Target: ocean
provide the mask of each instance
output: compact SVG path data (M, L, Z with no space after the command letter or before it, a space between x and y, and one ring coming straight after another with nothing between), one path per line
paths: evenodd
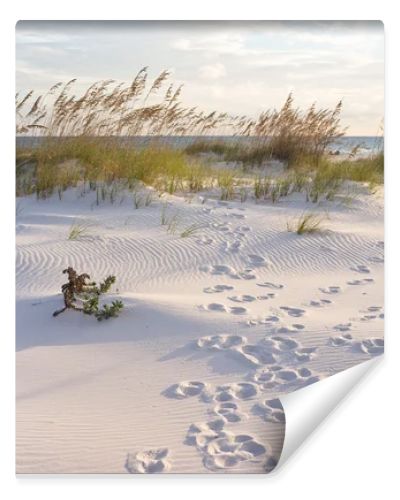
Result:
M121 137L120 140L124 143L135 145L143 146L156 139L160 142L167 145L178 148L184 148L198 140L207 141L242 142L249 142L256 141L257 138L246 137L226 136L163 136L157 137L151 136L139 136L135 137ZM344 136L331 143L327 149L328 152L345 155L350 153L357 147L356 157L364 157L382 150L384 146L384 138L381 136ZM38 136L20 136L16 137L16 148L34 147L40 145L46 138Z

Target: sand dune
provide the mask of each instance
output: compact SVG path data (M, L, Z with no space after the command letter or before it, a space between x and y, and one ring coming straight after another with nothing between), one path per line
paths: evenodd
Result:
M149 206L135 210L128 195L114 204L96 205L94 193L82 194L79 189L66 191L63 200L18 199L16 276L17 286L17 469L18 473L55 472L159 473L164 472L269 472L278 462L284 436L284 415L277 397L383 353L383 200L380 192L373 195L361 189L352 205L329 201L316 208L293 196L274 205L220 201L199 195L190 200L166 195ZM69 265L99 280L112 273L118 278L111 298L120 297L126 305L119 318L100 323L77 312L67 311L55 319L51 314L63 304L59 288L66 278L60 273ZM286 231L286 223L306 209L330 212L324 232L302 236ZM172 213L178 213L178 230L172 235L159 221L164 202ZM87 232L75 241L66 239L73 221L87 224ZM190 224L198 224L199 230L187 238L179 235Z

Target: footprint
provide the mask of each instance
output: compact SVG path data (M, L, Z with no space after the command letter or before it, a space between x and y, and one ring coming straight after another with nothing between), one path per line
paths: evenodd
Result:
M269 422L278 423L285 423L285 415L283 407L279 399L268 399L254 405L252 409L253 413L262 417L265 421Z
M299 347L299 346L298 342L292 339L285 337L275 336L270 338L275 342L276 346L276 349L282 352L283 351L290 351L295 349Z
M276 359L271 349L267 347L261 345L257 345L247 344L238 349L238 352L248 361L252 364L256 366L270 365L276 363Z
M223 429L225 422L222 418L210 422L193 424L189 428L185 440L185 444L192 445L202 448L208 444L209 442L218 437L218 433Z
M363 285L370 284L374 283L374 279L370 278L366 278L364 279L358 279L347 281L347 284L355 286L356 285Z
M230 307L229 310L230 313L236 315L241 315L246 314L248 313L248 309L244 307L238 306L233 306L235 307Z
M237 279L252 280L257 278L257 277L253 269L249 268L248 269L244 269L244 270L237 273L235 277L239 278Z
M259 267L265 266L267 264L267 260L263 257L255 254L249 254L248 257L248 259L251 265L253 265Z
M269 288L272 289L281 289L285 286L281 284L277 284L270 282L264 282L262 283L257 283L258 286L263 287Z
M205 310L217 312L227 312L227 310L224 304L218 303L210 303L210 304L202 306L201 307Z
M333 303L331 302L333 301L325 299L321 299L319 300L311 300L309 304L310 306L319 308L327 306Z
M268 324L280 322L280 318L278 316L274 315L271 315L260 321L261 324Z
M231 229L231 223L229 222L225 223L211 223L210 226L212 228L219 231L224 232L229 232Z
M286 311L287 314L293 317L303 317L306 311L303 309L285 306L281 306L280 309Z
M222 284L218 285L216 285L212 287L207 287L203 289L203 292L208 293L221 293L225 291L230 291L234 289L234 287L230 285Z
M264 468L265 472L268 473L272 472L276 467L278 464L278 460L274 457L269 457L265 463Z
M156 449L144 451L133 454L128 454L126 460L125 467L129 473L163 473L170 469L170 464L167 458L169 451L166 447L160 449Z
M352 270L361 273L365 274L369 274L370 273L370 269L368 266L359 264L361 265L356 265L350 268Z
M283 325L275 329L274 332L278 334L288 334L295 333L302 329L304 329L304 325L297 324L295 325L289 326Z
M269 294L257 296L257 299L260 300L267 300L272 299L276 297L276 294L274 293L267 293Z
M377 318L377 315L373 315L369 314L370 315L365 315L360 318L360 321L363 322L368 322L373 320Z
M239 251L242 244L239 240L235 240L235 241L231 243L229 242L224 242L222 248L225 252L237 253Z
M300 362L306 362L311 360L314 356L318 348L314 347L302 347L297 350L294 353L295 358Z
M302 347L295 341L291 339L284 338L278 337L272 337L274 341L278 343L277 349L279 349L282 353L289 352L291 353L294 359L300 362L306 362L311 360L314 356L317 350L317 347Z
M311 370L305 367L297 369L296 368L290 369L276 365L276 366L258 371L252 376L252 380L258 384L261 391L280 390L286 390L290 388L301 388L316 382L320 380L320 376L316 374Z
M254 462L260 457L264 457L267 452L267 448L257 441L250 435L237 435L227 432L221 432L219 436L208 444L203 450L203 462L206 468L213 470L223 470L237 466L242 462L250 461Z
M195 396L200 395L207 387L205 383L198 381L184 381L179 383L174 384L166 389L163 393L163 395L169 398L180 399L184 399Z
M263 368L257 371L251 375L251 379L260 386L261 390L264 390L270 388L270 383L274 381L275 379L275 373L276 369L281 369L281 367L279 366L275 366L272 368Z
M240 345L244 344L247 340L246 338L238 335L229 335L227 334L225 335L206 336L197 340L197 346L201 348L205 348L213 350L224 350L231 349Z
M253 319L249 320L247 320L244 324L249 327L258 325L259 322L257 320Z
M330 338L330 342L332 346L336 347L347 346L352 344L353 338L351 334L343 334L343 335Z
M236 296L232 296L227 298L230 300L236 302L252 302L256 300L256 297L255 297L251 295L240 295Z
M382 306L369 306L367 309L368 311L373 312L378 312L382 310Z
M380 338L371 338L363 340L360 343L360 347L363 352L372 356L383 354L384 350L384 339Z
M361 322L370 321L378 318L380 319L384 319L384 313L381 313L382 309L382 306L369 306L366 311L361 311L359 312L364 312L368 313L363 315L360 319ZM370 314L372 313L378 313L376 314Z
M225 265L213 265L209 266L207 265L201 267L200 270L204 272L209 272L210 274L217 275L222 275L226 274L227 275L236 274L236 272L232 267Z
M280 363L284 362L285 364L290 363L304 362L312 359L317 351L317 347L303 347L298 341L286 336L274 335L266 337L256 344L250 344L244 343L233 348L233 352L252 365L256 367L269 367L270 369ZM296 332L305 326L301 324L296 324L291 326ZM281 330L281 333L288 333L288 330Z
M331 344L335 347L350 347L356 351L360 351L371 356L383 354L384 350L384 339L380 338L371 338L360 341L353 340L353 337L349 334L336 337L332 337L330 340Z
M226 403L221 403L217 405L214 409L214 413L226 421L226 422L233 423L239 422L247 418L247 415L241 412L237 404L233 402L224 402Z
M319 289L320 291L326 294L336 294L341 292L342 291L340 286L328 286L330 287L320 288Z
M350 331L352 328L352 324L351 322L347 322L349 323L338 324L333 327L333 329L339 331L343 332Z
M214 396L215 401L222 402L226 402L231 401L234 399L244 400L248 400L253 398L258 395L258 386L255 384L247 382L241 382L237 383L227 384L217 387Z
M299 382L302 386L307 385L314 383L320 379L318 376L314 375L310 369L306 368L302 368L298 369L283 369L276 372L276 378L288 383Z

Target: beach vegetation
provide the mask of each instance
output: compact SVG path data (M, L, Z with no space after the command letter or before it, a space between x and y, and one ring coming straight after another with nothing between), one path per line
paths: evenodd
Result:
M100 321L117 316L124 306L122 300L116 300L112 301L111 305L106 304L99 306L99 299L101 295L107 293L116 281L116 277L112 275L107 276L103 281L98 284L95 282L88 282L90 277L87 273L79 274L71 267L69 267L62 272L68 275L68 282L64 284L61 288L64 298L64 307L54 312L53 315L55 317L69 309L83 312L84 314L93 315Z
M88 222L82 221L76 221L70 226L67 239L70 240L78 240L85 236L87 236L90 230L90 225Z
M295 232L299 235L307 234L311 234L322 231L322 223L326 217L320 214L314 213L302 213L298 218L292 221L287 222L287 230L290 232Z
M115 204L121 190L137 191L137 185L153 187L160 193L199 192L217 186L221 200L243 199L243 190L239 188L244 174L253 180L255 200L271 199L274 203L293 192L304 191L309 201L316 203L322 199L332 200L345 179L373 185L383 182L384 152L376 151L367 158L357 158L355 149L343 161L328 155L331 144L346 133L340 122L342 103L338 102L332 109L318 108L315 103L305 110L298 109L291 93L279 109L265 110L255 118L215 111L206 113L194 107L186 107L181 100L182 87L169 82L170 73L164 70L151 82L147 68L142 68L130 83L122 84L110 80L95 82L79 96L74 91L75 79L55 85L41 96L30 91L16 99L16 136L28 139L17 147L16 158L17 196L35 194L39 198L47 198L56 193L60 199L68 188L80 186L83 194L96 190L96 204L107 200ZM258 171L270 160L279 160L289 173L273 183ZM230 166L212 165L211 153ZM147 203L138 197L139 206Z
M182 238L184 238L192 236L200 230L203 226L202 224L201 224L196 223L192 224L183 229L179 236Z

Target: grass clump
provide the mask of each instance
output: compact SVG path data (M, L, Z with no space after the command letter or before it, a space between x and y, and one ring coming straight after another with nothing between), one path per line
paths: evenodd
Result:
M287 222L287 230L290 232L295 232L299 235L306 234L311 234L316 233L321 231L322 229L321 225L325 218L325 217L315 213L302 213L298 219L292 222Z
M218 173L217 180L217 184L220 189L220 199L225 201L233 199L235 194L235 183L236 181L235 176L235 172L230 170L222 170Z
M271 179L268 177L257 177L254 182L254 195L256 200L264 199L264 201L267 197L270 191L271 185Z
M179 223L179 220L180 216L178 211L171 213L170 214L168 210L169 206L167 203L164 203L161 210L161 219L160 217L161 226L165 226L167 230L168 233L172 233L173 235L176 231Z
M90 230L90 225L86 222L74 222L71 226L69 230L67 239L72 241L80 239L88 234Z
M200 230L203 226L201 224L197 224L195 223L190 225L183 230L180 235L181 238L184 238L192 236Z

